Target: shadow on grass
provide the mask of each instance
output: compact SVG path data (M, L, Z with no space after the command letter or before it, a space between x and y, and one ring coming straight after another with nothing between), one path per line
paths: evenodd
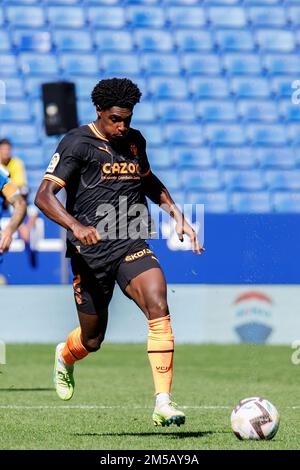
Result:
M37 392L51 391L55 390L52 388L16 388L10 387L12 388L0 388L0 392L30 392L32 391Z
M161 436L169 436L173 438L179 439L192 438L196 438L205 437L209 435L216 434L212 431L196 432L183 431L167 432L161 432L128 432L120 433L122 432L116 433L76 433L72 434L75 436L86 437L120 437L129 436L140 437Z

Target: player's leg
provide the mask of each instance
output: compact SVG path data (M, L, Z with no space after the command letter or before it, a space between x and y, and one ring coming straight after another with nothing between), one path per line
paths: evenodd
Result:
M68 400L73 397L75 383L73 375L75 362L84 358L90 353L98 350L104 338L106 330L108 314L108 307L113 291L113 284L104 282L101 286L92 271L91 273L86 267L80 269L80 275L78 272L78 264L71 263L74 275L74 283L73 281L74 294L80 325L68 335L66 342L57 345L55 357L54 376L54 381L57 393L61 399Z
M173 371L174 338L170 321L170 316L167 301L167 291L165 279L162 271L155 257L150 255L142 259L128 263L125 262L120 265L118 276L118 281L121 287L129 297L133 299L144 313L148 320L149 327L148 344L148 355L152 371L155 389L156 399L156 404L153 416L154 424L163 426L174 423L178 425L183 424L185 420L185 416L183 412L177 409L175 404L171 402L170 395Z
M74 391L75 384L74 379L74 363L84 358L91 352L95 352L99 349L104 338L107 324L108 312L108 308L106 307L96 313L89 314L78 311L80 326L71 332L67 337L66 342L60 343L56 347L54 371L54 382L57 393L60 398L64 400L68 400L72 398Z

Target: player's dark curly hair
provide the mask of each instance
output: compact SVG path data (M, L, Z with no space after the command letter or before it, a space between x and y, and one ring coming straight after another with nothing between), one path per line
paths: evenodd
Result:
M99 81L93 90L91 96L92 101L96 107L98 107L102 110L106 110L114 106L131 109L139 102L142 94L139 89L138 86L128 79L113 78L111 79L106 79Z

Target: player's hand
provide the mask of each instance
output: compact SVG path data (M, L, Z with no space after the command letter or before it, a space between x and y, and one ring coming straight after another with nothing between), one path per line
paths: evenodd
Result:
M201 255L202 251L205 251L205 248L201 246L198 239L195 231L185 219L182 220L178 221L177 222L175 228L176 232L178 236L179 240L183 242L183 236L184 234L188 235L191 241L192 248L192 252L195 253L195 252Z
M101 239L101 238L97 231L95 227L89 226L85 226L79 223L73 225L71 229L74 236L84 245L94 245L98 243Z
M0 254L1 254L9 250L9 248L12 242L12 234L11 230L7 229L6 229L1 232L0 233Z

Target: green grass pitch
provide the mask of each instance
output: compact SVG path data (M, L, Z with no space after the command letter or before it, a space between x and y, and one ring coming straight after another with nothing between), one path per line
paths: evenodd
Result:
M99 352L91 355L76 365L75 375L76 387L73 399L68 402L60 401L52 387L52 370L55 345L7 345L7 364L1 366L0 383L0 408L1 420L0 449L33 449L174 450L232 449L300 449L300 366L293 365L291 361L292 348L286 347L243 345L177 345L175 353L175 368L173 386L173 399L183 407L187 417L186 424L180 427L158 428L153 426L151 418L153 407L153 386L145 346L136 344L116 345L106 343ZM257 395L267 397L278 409L281 416L279 431L272 441L238 441L231 431L230 424L231 410L241 398Z

